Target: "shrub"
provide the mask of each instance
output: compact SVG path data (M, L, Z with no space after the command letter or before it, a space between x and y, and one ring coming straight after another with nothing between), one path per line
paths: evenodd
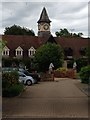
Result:
M76 74L74 70L73 69L69 69L64 67L61 67L56 70L54 72L55 77L63 77L66 78L64 77L72 78L76 78Z
M38 71L42 72L46 72L49 68L50 63L53 63L54 67L54 69L58 68L60 65L61 67L64 59L63 49L61 48L62 47L56 44L48 43L46 44L45 44L38 48L38 50L36 52L34 59L34 63L36 64L37 70Z
M76 60L77 66L77 71L78 73L81 69L83 67L88 65L88 59L84 58L80 58Z
M4 72L2 75L2 86L3 88L13 86L14 84L18 84L19 83L18 79L19 79L18 73L15 71L11 72Z
M57 76L60 77L58 76L62 77L66 77L67 68L63 67L59 67L59 68L55 70L54 74L56 75L54 76Z
M90 81L89 82L90 78L90 65L87 66L83 67L82 66L80 73L79 73L81 80L82 83L89 83Z
M7 97L12 97L17 95L20 94L20 93L23 89L23 85L19 83L18 79L19 79L18 73L15 71L11 72L6 72L2 73L2 96Z
M5 97L13 97L19 95L23 90L23 84L18 84L11 86L8 88L2 89L2 94L3 92L2 96Z
M59 71L65 73L67 72L67 68L63 67L58 68L56 71Z
M34 62L30 60L32 59L28 58L19 59L15 58L3 58L2 61L2 67L20 67L20 63L22 66L23 67L27 66L25 67L29 70L32 70L30 69L31 67L31 62Z

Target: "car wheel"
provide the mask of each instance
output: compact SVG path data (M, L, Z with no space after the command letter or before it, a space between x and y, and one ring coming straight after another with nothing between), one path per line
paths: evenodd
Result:
M31 80L27 80L26 84L29 86L32 85L32 81Z

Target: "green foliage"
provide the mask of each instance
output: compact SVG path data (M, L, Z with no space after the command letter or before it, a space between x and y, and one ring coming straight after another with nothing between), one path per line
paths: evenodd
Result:
M46 44L45 44L38 49L35 55L34 61L36 65L38 70L44 72L42 71L47 71L49 67L49 64L52 62L55 68L55 69L59 67L60 66L62 66L63 60L64 57L62 48L58 45L49 43L48 43Z
M74 33L70 33L65 27L64 29L60 29L60 31L56 31L55 33L57 37L70 37L68 36L75 37L80 37L84 34L82 33L76 33L78 34Z
M23 28L19 26L15 25L14 25L10 27L6 27L4 33L6 35L28 35L35 36L35 34L33 30L30 30L24 27Z
M2 90L3 94L2 93L3 97L13 97L19 95L23 90L23 86L24 88L23 84L15 84L15 85L8 88L6 88Z
M81 69L83 67L88 65L88 59L84 58L79 58L76 60L77 66L77 71L78 73Z
M0 40L0 53L4 47L6 43L6 41L1 39Z
M64 29L60 29L59 33L58 31L55 33L57 37L62 36L70 36L70 35L69 31L65 28Z
M5 97L12 97L17 95L20 94L20 93L23 89L23 85L19 83L18 79L19 79L18 73L15 71L11 72L6 72L2 73L2 95Z
M15 71L11 71L13 72L3 72L2 77L2 87L4 88L5 87L9 87L19 83L18 81L19 77L17 72Z
M19 67L20 62L21 63L25 65L29 70L31 66L30 67L31 63L31 59L29 58L22 59L10 58L6 59L8 58L5 59L4 57L2 60L2 66L5 67Z
M88 47L86 49L86 55L88 58L88 62L90 65L90 44L88 44Z
M90 65L84 67L82 67L80 73L79 73L81 80L82 83L90 83Z
M59 71L63 73L66 73L68 69L64 67L59 67L59 69L58 67L56 71Z
M2 67L8 67L12 66L12 62L15 62L11 60L13 59L11 58L7 58L9 59L5 58L2 58Z

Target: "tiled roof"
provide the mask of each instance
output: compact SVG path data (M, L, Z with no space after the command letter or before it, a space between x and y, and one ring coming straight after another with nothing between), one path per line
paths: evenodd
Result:
M15 35L6 35L2 36L2 39L8 42L7 43L6 45L11 49L15 49L20 46L22 49L28 49L32 46L37 49L40 45L41 44L39 38L37 37L29 36Z
M42 37L34 36L36 37L32 36L30 36L22 35L24 36L20 35L3 35L2 38L2 40L8 41L7 42L6 46L11 50L14 51L16 51L14 50L20 46L24 51L26 51L32 47L32 46L36 49L40 47L41 45L46 43L48 41L49 37ZM80 48L85 47L89 46L88 45L88 40L87 38L83 38L67 37L68 38L62 37L54 37L54 39L56 42L56 43L61 45L63 47L61 48L69 47L73 49L74 51L75 56L79 57L77 56L79 56L79 52Z
M69 47L73 48L77 48L83 46L87 46L88 44L88 40L90 40L86 38L74 37L66 37L68 38L64 37L60 37L62 38L56 37L55 39L57 43L61 45L63 47L71 46Z
M88 47L88 40L90 40L90 39L84 38L82 38L78 37L80 38L76 37L77 38L73 37L68 37L70 38L66 37L68 38L63 37L61 38L57 38L54 40L58 41L56 42L62 46L62 48L69 47L73 49L74 50L74 54L77 58L78 57L80 56L79 52L80 48L84 47Z

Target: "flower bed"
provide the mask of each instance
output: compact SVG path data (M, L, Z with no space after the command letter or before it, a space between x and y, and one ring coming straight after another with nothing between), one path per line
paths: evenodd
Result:
M54 73L54 77L61 78L66 78L64 77L72 78L76 78L76 71L72 69L67 69L66 71L64 70L65 71L59 70L55 70Z

